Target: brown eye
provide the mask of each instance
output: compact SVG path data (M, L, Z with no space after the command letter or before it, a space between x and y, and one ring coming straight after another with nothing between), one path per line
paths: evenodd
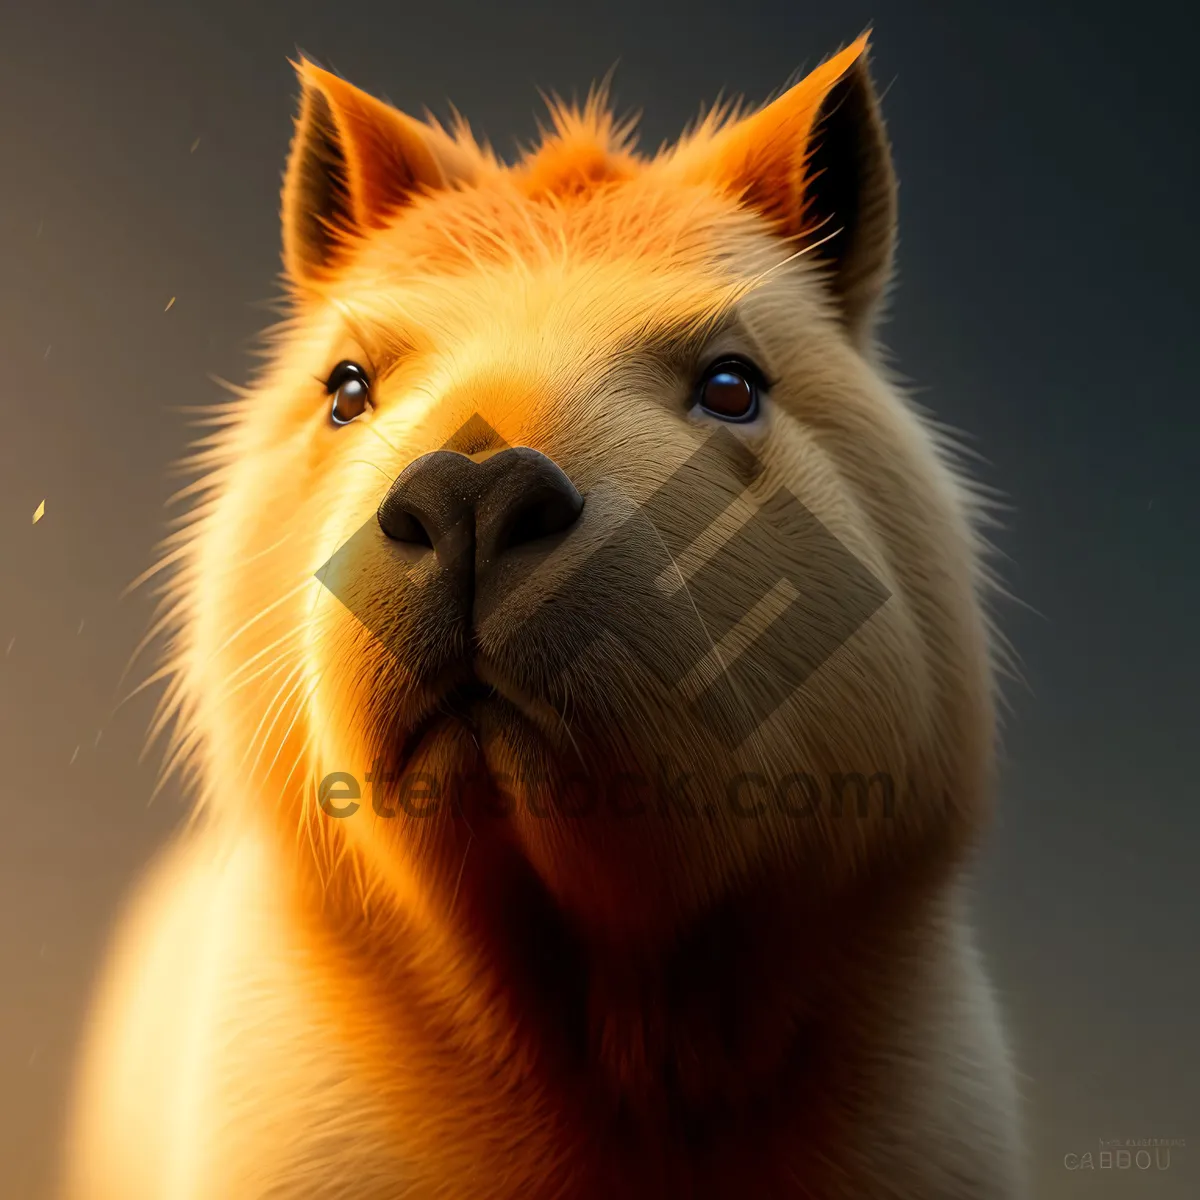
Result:
M725 421L746 422L753 420L759 412L760 394L763 385L761 372L752 364L739 359L721 361L710 367L701 380L697 394L697 402L703 410Z
M332 397L331 418L335 425L345 425L362 415L370 405L370 387L366 372L356 363L345 361L336 366L325 384L327 394Z

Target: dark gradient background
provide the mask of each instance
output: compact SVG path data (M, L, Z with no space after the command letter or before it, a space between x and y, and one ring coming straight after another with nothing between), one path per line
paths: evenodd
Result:
M758 99L875 23L875 61L902 182L900 277L888 342L939 418L971 433L985 481L1009 494L1015 511L1001 539L1008 584L1028 607L1005 605L1001 622L1022 655L1027 685L1010 688L1002 809L980 879L980 924L1022 1067L1039 1197L1192 1197L1200 1195L1200 918L1196 864L1197 602L1200 598L1196 340L1198 170L1194 8L1182 4L1006 3L613 2L581 7L551 0L407 6L395 3L27 3L0 16L0 548L0 1197L37 1200L48 1195L68 1073L90 983L122 892L184 811L175 792L148 806L156 760L138 765L151 696L114 711L119 675L149 618L146 598L119 599L164 528L169 466L191 436L179 408L219 398L212 374L243 382L277 282L277 196L296 91L286 57L298 47L406 109L459 107L503 151L534 132L539 87L579 91L618 60L617 104L645 110L644 143L671 137L723 88ZM1100 1138L1187 1138L1166 1171L1066 1171L1063 1155L1098 1151Z

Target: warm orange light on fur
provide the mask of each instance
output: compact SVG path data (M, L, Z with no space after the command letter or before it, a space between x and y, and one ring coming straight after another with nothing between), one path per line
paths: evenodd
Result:
M597 91L580 111L559 105L542 144L509 167L469 133L408 118L307 61L296 64L303 97L281 205L290 318L276 331L261 378L220 412L195 457L194 515L167 547L162 629L171 636L170 684L158 727L174 730L169 760L197 789L197 818L142 888L117 942L95 1016L70 1145L68 1194L76 1200L467 1200L601 1200L609 1197L1004 1198L1020 1195L1011 1073L960 895L963 870L990 808L993 668L976 500L951 455L877 367L874 316L891 274L896 215L891 159L866 65L865 35L757 113L716 112L663 154L645 158ZM372 530L384 563L401 541L375 517L402 472L444 446L485 464L505 446L534 448L568 477L584 505L557 552L577 556L656 490L716 427L692 401L706 366L730 354L756 361L769 384L758 417L729 428L760 464L752 480L717 461L661 517L665 538L716 488L740 498L669 559L683 580L780 489L795 497L885 586L891 598L741 745L730 748L698 724L682 693L615 642L587 646L554 678L547 664L595 624L646 637L651 657L685 633L611 573L556 601L555 618L538 626L544 562L534 538L502 589L498 624L459 622L432 546L407 550L428 574L364 576L365 602L398 647L391 652L315 576L357 529ZM580 764L591 784L649 777L667 758L691 772L706 819L574 820L553 808ZM823 779L857 772L905 781L895 811L793 817L775 785L801 770ZM426 773L443 780L471 771L488 802L513 794L514 808L487 822L374 811ZM714 581L718 601L735 604L740 572L811 570L813 551L781 538ZM715 638L698 678L754 642L786 601L775 595ZM370 381L370 408L337 428L324 381L347 360ZM463 648L477 677L468 712L439 716L441 660ZM363 782L354 814L332 819L319 806L321 781L336 772ZM763 802L752 820L728 808L732 780ZM382 761L397 777L373 797L364 780ZM497 563L476 558L474 588Z

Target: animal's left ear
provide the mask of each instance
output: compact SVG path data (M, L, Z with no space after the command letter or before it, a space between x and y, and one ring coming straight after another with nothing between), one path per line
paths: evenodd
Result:
M827 267L832 294L850 336L860 345L871 338L874 311L891 277L896 237L896 185L889 144L867 66L867 34L823 64L766 107L721 132L710 147L709 168L749 206L768 218L781 234L811 247L811 255Z
M294 63L303 91L285 178L282 202L284 263L292 283L301 287L323 279L338 266L348 244L369 229L382 227L393 214L423 192L434 191L470 179L475 165L461 147L439 129L413 119L305 59Z

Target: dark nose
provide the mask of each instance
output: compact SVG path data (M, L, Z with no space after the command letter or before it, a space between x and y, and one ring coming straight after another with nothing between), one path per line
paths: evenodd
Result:
M509 551L564 532L575 522L583 509L583 498L568 477L549 457L530 447L510 447L479 463L459 453L441 450L426 454L409 465L396 480L377 511L382 532L396 542L432 549L442 567L454 575L456 585L473 590L474 582Z

